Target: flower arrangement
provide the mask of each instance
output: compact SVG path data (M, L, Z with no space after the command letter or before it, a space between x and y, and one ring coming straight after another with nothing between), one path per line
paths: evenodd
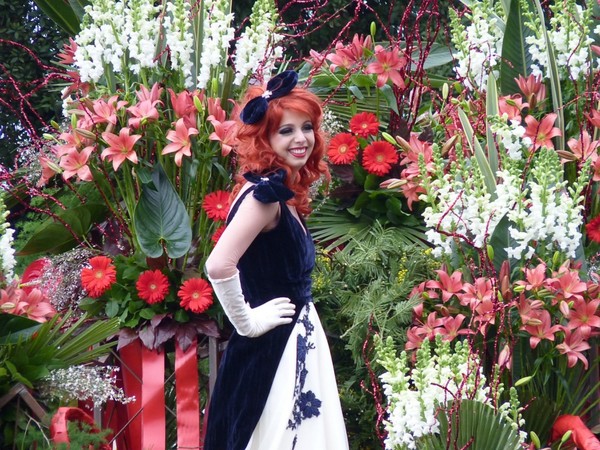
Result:
M81 227L82 217L70 218L58 213L60 220L72 235L98 251L81 272L81 284L89 296L81 306L104 317L118 317L123 328L137 331L149 324L153 317L165 317L183 325L206 311L212 302L210 287L198 272L222 230L229 206L227 190L233 165L230 153L235 141L236 100L251 77L268 78L281 53L277 10L271 0L257 1L244 33L237 37L232 22L231 3L226 0L215 0L196 5L183 0L158 2L143 0L113 2L97 0L86 6L81 30L59 56L74 82L63 90L65 114L70 119L65 128L57 127L57 133L46 135L52 144L40 157L42 172L38 186L48 185L57 176L80 197L87 222ZM85 184L94 186L92 197L84 197ZM88 240L91 228L100 233L96 240ZM93 207L96 224L86 215ZM235 37L236 45L232 52L229 44ZM144 341L153 349L152 338Z
M464 14L454 14L451 24L456 51L455 71L466 90L450 79L432 103L434 114L423 116L408 137L394 137L400 148L401 176L387 181L381 187L400 191L421 212L428 230L426 235L442 265L435 278L416 285L411 296L420 300L407 336L406 351L414 352L438 338L454 342L469 342L491 387L501 384L515 389L522 404L528 403L518 428L528 434L535 449L562 437L551 435L552 422L562 413L583 416L599 403L591 394L597 387L597 380L587 374L597 372L597 359L590 350L599 322L598 305L597 244L593 241L595 229L589 218L597 215L597 128L594 87L598 80L596 56L589 48L589 36L594 24L589 13L568 0L552 7L552 20L548 22L540 5L513 1L508 9L497 3L492 9L487 2L473 2ZM527 24L527 32L517 36L503 32L517 19ZM539 55L532 63L519 63L516 58ZM390 424L394 434L401 429ZM497 402L508 400L505 393ZM587 54L585 64L579 57Z

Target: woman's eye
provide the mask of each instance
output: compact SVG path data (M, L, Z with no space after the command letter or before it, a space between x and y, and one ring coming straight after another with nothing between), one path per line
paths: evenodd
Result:
M312 124L306 124L308 125L304 125L303 128L304 131L312 131L314 127L313 126Z
M292 129L290 128L284 128L279 130L279 133L283 135L288 134L292 132Z

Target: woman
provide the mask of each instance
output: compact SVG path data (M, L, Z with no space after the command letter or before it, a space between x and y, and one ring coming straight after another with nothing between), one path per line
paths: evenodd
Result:
M302 217L309 212L308 188L328 170L322 159L325 145L320 129L322 111L318 97L307 91L296 87L297 73L286 71L270 80L267 89L252 86L247 94L248 101L242 111L237 150L240 170L228 219L228 225L206 263L206 271L217 297L235 329L223 356L209 408L204 450L345 450L348 444L327 341L311 299L311 275L315 255L314 246Z

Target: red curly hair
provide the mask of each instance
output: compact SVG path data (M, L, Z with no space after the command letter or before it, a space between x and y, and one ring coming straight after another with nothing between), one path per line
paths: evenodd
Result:
M308 193L310 185L325 175L326 179L330 179L328 168L323 159L326 149L325 137L321 127L323 113L320 99L308 90L300 88L294 88L290 93L282 97L271 100L264 118L255 124L245 124L241 122L237 133L237 141L236 151L238 158L238 173L235 178L236 183L232 195L236 194L246 182L242 174L249 171L262 174L266 174L282 168L288 173L284 184L294 192L296 196L286 203L296 207L300 214L306 215L311 211ZM307 114L312 122L315 139L314 148L306 164L299 170L295 180L291 179L292 170L281 157L274 152L269 143L270 137L278 130L284 110L291 110ZM265 91L265 87L251 86L246 93L244 104L253 98L261 95Z

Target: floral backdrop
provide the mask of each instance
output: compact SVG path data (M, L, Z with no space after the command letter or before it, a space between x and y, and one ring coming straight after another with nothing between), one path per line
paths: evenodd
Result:
M55 57L63 115L35 132L12 169L2 167L0 262L2 266L0 307L5 331L0 337L0 397L19 382L42 399L50 391L63 405L73 400L57 388L73 377L102 379L103 393L91 398L106 411L118 404L131 413L145 386L132 384L127 369L97 362L111 347L133 366L132 348L144 356L140 362L180 377L185 370L211 378L202 339L227 340L228 327L202 271L204 261L223 230L235 168L236 118L241 95L249 84L264 81L286 67L298 70L301 83L323 98L331 183L313 187L313 212L308 223L319 250L314 277L314 298L329 334L352 448L421 449L600 448L594 434L600 418L597 337L600 328L598 258L600 211L597 191L600 178L598 86L600 6L595 2L519 0L462 2L389 2L387 18L368 2L324 3L321 13L301 1L280 5L268 0L254 1L247 18L236 18L230 1L96 1L55 10L42 0L36 3L54 19L77 29ZM183 428L183 417L199 416L208 391L186 412L177 396L177 389L163 388L178 417L157 437L174 445L184 438L169 431ZM302 50L302 42L319 33L349 12L352 17L330 41ZM99 344L98 350L77 359L59 349L72 340L78 345ZM41 335L54 353L50 365L33 359ZM122 445L118 433L100 437ZM15 420L3 417L0 423L7 430ZM19 344L32 359L19 358ZM19 220L18 212L26 208L30 215ZM83 402L86 390L73 387Z

